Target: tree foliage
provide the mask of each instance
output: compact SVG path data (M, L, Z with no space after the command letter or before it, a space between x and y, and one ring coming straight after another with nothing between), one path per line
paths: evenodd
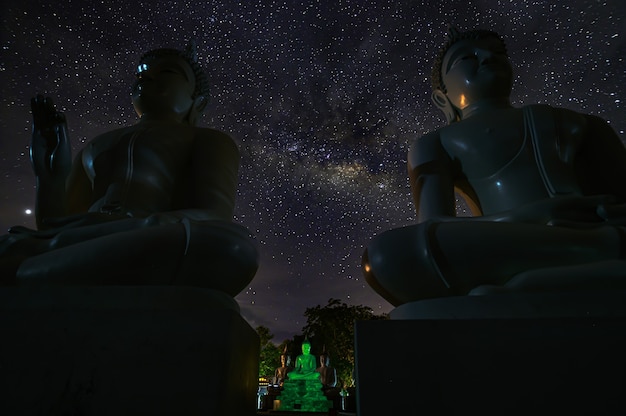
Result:
M331 298L326 306L318 306L306 309L304 315L307 321L302 331L305 337L311 340L314 354L319 357L325 347L330 356L330 365L337 370L338 384L346 387L352 385L354 364L354 325L355 321L365 320L388 319L387 314L375 315L371 308L361 305L349 305L338 299Z
M273 377L275 370L280 364L280 355L282 350L271 342L271 341L274 336L266 326L257 326L256 331L260 339L260 348L259 371L259 377L266 377L270 379Z

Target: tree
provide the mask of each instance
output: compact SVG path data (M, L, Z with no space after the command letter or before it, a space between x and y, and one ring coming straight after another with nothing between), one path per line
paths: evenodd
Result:
M304 336L311 340L314 350L314 354L319 357L325 347L330 356L330 365L337 370L338 386L351 386L353 378L354 360L354 323L358 320L369 320L388 319L387 314L375 315L371 308L361 305L349 305L337 299L330 298L326 306L318 306L306 309L304 315L308 321L302 330Z
M275 369L280 365L280 358L281 350L270 341L274 336L267 327L261 326L257 326L256 331L260 339L260 348L259 371L259 377L266 377L270 379L273 377Z

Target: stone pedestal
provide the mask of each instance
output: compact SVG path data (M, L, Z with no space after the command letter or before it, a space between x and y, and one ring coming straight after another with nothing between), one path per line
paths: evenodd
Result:
M526 295L514 294L434 299L403 305L391 313L392 320L357 322L355 334L358 414L362 416L378 415L465 414L626 414L626 292L614 293L582 293Z
M280 402L280 411L286 411L319 412L324 412L333 407L333 402L327 399L322 390L322 384L319 379L307 380L294 380L286 379L283 386L283 390L277 398Z
M259 342L257 334L241 317L237 303L227 294L211 290L183 287L68 287L64 288L0 288L0 414L13 415L51 414L110 415L256 415Z

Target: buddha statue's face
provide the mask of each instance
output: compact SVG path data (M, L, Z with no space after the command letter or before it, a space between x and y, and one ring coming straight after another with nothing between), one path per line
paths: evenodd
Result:
M183 121L195 103L193 97L195 85L195 79L193 71L189 64L181 57L175 55L147 56L139 65L137 71L137 79L133 87L132 96L133 104L137 113L141 117L148 115L154 118L174 118Z
M303 354L307 355L310 354L311 346L311 345L307 343L303 343L305 344L302 344L302 350Z
M468 39L459 41L452 45L445 55L442 62L442 80L447 90L446 94L451 103L458 109L462 109L473 103L484 99L503 98L508 98L511 92L513 76L511 64L506 53L505 45L498 39L490 36L479 39Z

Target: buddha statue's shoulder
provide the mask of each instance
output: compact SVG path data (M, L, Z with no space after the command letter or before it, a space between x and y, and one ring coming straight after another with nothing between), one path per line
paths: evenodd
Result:
M440 159L445 156L445 151L442 145L441 140L440 130L435 130L424 135L413 139L409 141L408 161L409 167L417 167Z
M558 141L559 150L563 152L569 149L569 153L574 154L579 147L592 130L592 125L605 124L605 120L597 116L581 113L567 108L555 107L543 104L536 104L523 107L526 112L526 117L532 117L532 124L536 125L539 130L551 132Z
M549 107L558 126L558 129L563 133L576 136L583 133L587 132L593 122L605 123L605 120L597 116L578 112L570 109L555 107Z
M216 147L221 149L221 151L230 153L239 156L239 147L236 141L228 134L219 130L211 128L204 128L194 127L194 145L197 147Z
M529 104L517 110L531 112L542 115L541 113L547 117L551 117L555 123L564 126L571 126L579 129L585 127L592 118L600 118L593 115L582 113L566 108L553 106L545 104Z
M135 128L135 126L131 126L127 127L124 127L111 130L101 133L96 136L91 140L86 145L93 148L101 147L114 141L118 140L128 132L132 132Z

